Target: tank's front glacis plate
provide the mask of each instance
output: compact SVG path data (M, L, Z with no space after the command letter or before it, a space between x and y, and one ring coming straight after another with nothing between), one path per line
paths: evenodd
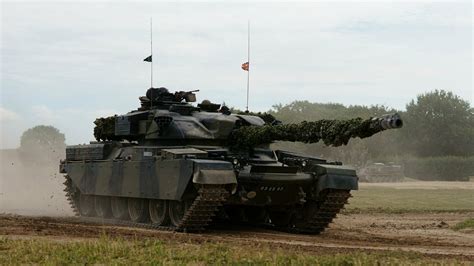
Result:
M263 206L278 206L283 207L301 203L304 197L301 193L301 188L310 186L314 181L313 175L308 173L298 172L296 168L290 167L283 167L280 165L249 165L239 170L238 178L239 190L229 200L228 204Z

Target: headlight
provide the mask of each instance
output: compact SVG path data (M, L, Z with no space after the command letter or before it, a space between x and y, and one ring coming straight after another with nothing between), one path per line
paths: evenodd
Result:
M232 163L235 165L237 165L239 163L238 159L235 158L235 160L234 158Z
M306 159L305 161L304 159L301 163L302 168L303 167L306 167L307 163Z

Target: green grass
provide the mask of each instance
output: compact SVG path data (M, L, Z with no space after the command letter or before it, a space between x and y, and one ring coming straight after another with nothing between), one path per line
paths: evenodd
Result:
M24 240L0 238L0 265L23 264L138 264L171 265L203 264L208 265L302 265L406 265L443 265L461 263L457 261L451 260L430 259L414 253L400 252L381 252L377 253L347 252L340 254L313 254L299 250L291 251L279 248L260 247L256 249L254 245L240 246L222 243L214 244L206 243L202 244L182 243L164 243L158 240L131 240L112 239L105 237L96 240L68 241L36 240Z
M469 218L471 219L468 219L455 225L453 228L455 230L470 229L474 229L474 218Z
M368 212L366 211L395 213L408 212L438 212L461 211L474 211L474 191L467 189L408 189L378 188L363 188L357 191L352 191L353 197L349 200L350 204L347 207L347 212Z

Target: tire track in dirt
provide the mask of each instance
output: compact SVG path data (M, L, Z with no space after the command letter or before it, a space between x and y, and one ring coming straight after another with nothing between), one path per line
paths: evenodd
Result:
M189 234L93 223L85 223L74 217L34 217L11 215L0 215L0 235L15 238L37 238L60 239L64 241L97 238L104 234L112 237L131 238L155 238L166 241L203 243L214 242L236 243L240 245L276 247L280 247L314 253L340 253L350 251L376 252L393 251L416 252L429 257L444 258L456 258L474 260L474 234L451 231L447 226L466 217L472 217L474 213L455 213L453 214L406 214L402 215L370 214L341 215L331 227L321 235L298 235L264 229L242 226L220 226L212 228L204 233Z

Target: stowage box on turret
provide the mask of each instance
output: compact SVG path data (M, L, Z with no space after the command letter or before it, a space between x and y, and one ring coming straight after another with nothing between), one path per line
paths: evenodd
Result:
M195 91L170 93L166 88L151 88L140 99L141 107L126 114L96 119L94 133L97 141L84 145L67 146L66 159L60 162L60 172L66 174L65 191L73 209L77 215L91 219L132 224L144 224L158 228L182 231L202 230L213 221L227 220L271 227L292 232L317 234L323 231L347 202L351 190L358 189L358 178L354 170L335 162L285 151L268 149L272 141L297 141L307 143L322 141L327 145L337 146L347 144L350 138L365 138L384 130L402 127L402 121L397 114L364 120L359 118L348 120L323 120L293 124L282 124L270 115L233 114L227 107L205 101L195 106L188 103L196 100Z

